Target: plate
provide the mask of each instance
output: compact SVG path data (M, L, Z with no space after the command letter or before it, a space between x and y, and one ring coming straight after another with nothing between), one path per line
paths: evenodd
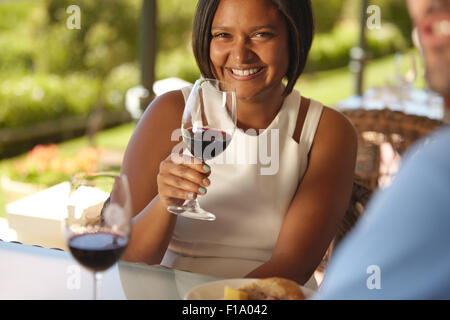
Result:
M224 294L225 286L229 286L233 288L237 288L247 283L257 280L258 279L244 278L238 279L229 279L217 281L209 282L198 286L194 288L187 293L184 298L186 300L224 300ZM315 293L315 291L304 286L300 286L306 298L308 298Z

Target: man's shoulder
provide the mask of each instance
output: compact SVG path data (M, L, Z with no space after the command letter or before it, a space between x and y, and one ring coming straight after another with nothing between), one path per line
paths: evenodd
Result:
M450 167L450 126L446 126L432 132L415 143L410 149L405 156L405 162L407 163L411 161L426 162L439 162L443 166Z

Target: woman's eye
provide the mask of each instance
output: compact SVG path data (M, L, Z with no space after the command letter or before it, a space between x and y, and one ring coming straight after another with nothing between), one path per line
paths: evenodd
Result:
M255 34L255 37L260 38L270 38L274 36L272 33L266 32L259 32Z
M214 38L225 38L229 36L227 33L216 33L218 34L214 34L213 37Z

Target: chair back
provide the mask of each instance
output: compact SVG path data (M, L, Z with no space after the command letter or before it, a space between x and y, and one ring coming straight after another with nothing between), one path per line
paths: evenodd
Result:
M358 149L357 162L355 172L358 177L361 178L360 183L373 190L379 187L387 186L394 176L398 168L401 157L406 150L416 141L429 133L435 129L443 125L442 121L391 110L386 108L379 110L354 109L340 110L354 125L358 133Z

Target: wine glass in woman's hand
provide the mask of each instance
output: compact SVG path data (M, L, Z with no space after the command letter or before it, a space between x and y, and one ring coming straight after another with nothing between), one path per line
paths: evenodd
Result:
M183 115L181 128L184 142L191 155L200 162L207 161L221 154L228 146L233 136L237 120L237 113L236 94L235 89L228 84L215 79L198 79L195 83L187 100ZM168 211L175 214L195 219L212 221L215 220L215 215L201 208L197 199L187 201L183 206L169 206Z
M99 299L101 272L110 268L118 261L124 252L127 245L131 229L131 200L128 183L126 176L104 173L80 173L71 177L70 183L71 187L67 205L67 216L65 220L65 235L68 246L73 257L82 265L94 273L94 299Z

